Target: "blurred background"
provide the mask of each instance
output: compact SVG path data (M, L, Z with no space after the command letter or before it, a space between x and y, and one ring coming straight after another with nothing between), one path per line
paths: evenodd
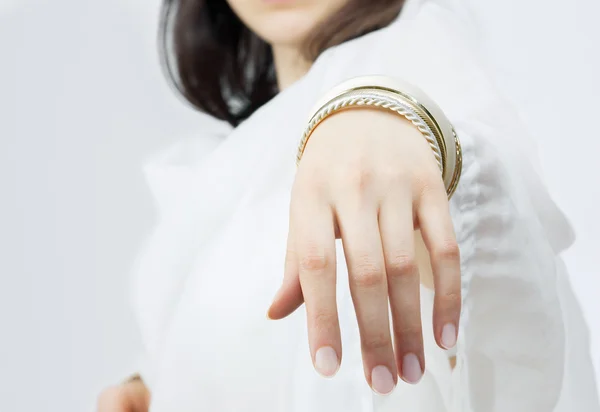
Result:
M137 249L154 222L154 208L140 170L146 156L183 136L198 134L202 129L200 117L179 101L166 86L157 63L155 36L159 0L0 0L0 411L80 412L93 410L97 393L103 386L118 381L131 372L140 341L128 303L128 273ZM594 23L600 12L599 0L463 0L479 24L486 58L502 92L515 103L539 143L540 155L549 188L579 233L576 246L566 254L575 292L579 297L592 332L595 365L600 372L600 272L597 261L600 251L600 207L600 137L594 122L599 114L600 30Z

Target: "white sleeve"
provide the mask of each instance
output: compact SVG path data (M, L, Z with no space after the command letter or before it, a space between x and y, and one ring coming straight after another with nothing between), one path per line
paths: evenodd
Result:
M192 201L191 196L202 196L202 191L195 190L202 175L206 158L217 149L231 130L229 125L207 117L205 126L199 136L189 136L179 139L167 149L160 152L146 163L144 170L147 183L154 198L158 216L158 223L142 248L134 267L131 285L132 301L142 339L143 352L136 360L136 370L130 371L140 375L148 387L152 389L157 354L170 317L179 298L188 270L173 270L190 266L194 260L197 249L197 234L192 223L183 217L188 215L181 209L197 203Z
M450 6L434 2L420 2L389 27L338 47L325 54L316 64L314 71L324 71L323 91L352 77L375 74L401 78L421 88L440 105L457 130L463 149L463 174L457 191L451 201L451 212L461 251L463 309L458 347L458 362L451 396L452 412L522 412L553 411L562 387L565 350L565 333L557 283L557 254L574 240L569 225L548 194L532 165L534 158L527 158L535 148L512 110L501 101L471 48L466 21L461 13L454 13Z
M463 171L462 186L451 203L451 211L461 249L463 309L458 347L456 378L454 389L454 411L553 411L562 387L565 334L557 287L557 259L540 220L528 199L528 193L493 146L478 142L484 135L495 132L482 125L480 131L476 125L472 130L461 129L466 166Z
M325 52L298 87L291 87L241 126L213 152L211 168L195 167L187 180L160 178L165 169L159 168L154 182L178 182L179 189L163 184L163 219L135 279L146 291L135 300L145 346L151 357L160 352L161 341L168 337L158 366L161 381L153 394L158 410L190 410L212 405L221 410L242 410L254 401L264 410L312 411L329 410L384 412L402 410L446 412L551 412L561 390L565 335L556 281L556 254L573 240L569 226L554 205L527 158L532 148L515 115L503 104L470 48L466 24L447 7L431 1L409 11L389 27ZM367 75L398 77L419 87L441 106L461 137L464 158L462 179L451 202L451 212L462 254L463 309L454 382L437 380L435 375L450 377L448 362L432 349L421 385L399 388L388 398L374 397L364 381L357 336L348 338L344 366L336 378L326 383L313 372L300 315L273 327L257 309L271 298L270 273L280 275L278 256L284 254L284 242L273 242L286 234L281 225L287 220L288 176L292 181L296 136L290 130L302 129L304 120L295 115L335 85L350 78ZM197 227L202 227L211 244L210 256L192 269L197 280L181 297L181 286L198 252ZM253 274L266 282L237 278L241 285L232 296L227 273L235 273L247 258ZM357 319L349 304L339 312L342 331L352 332ZM210 311L221 305L220 292L229 294L244 310ZM218 378L232 373L237 377L234 397L229 387L223 392ZM190 323L208 326L212 339L188 328ZM164 329L178 300L178 306L168 334ZM215 224L225 226L217 237L209 238ZM238 203L244 206L231 222L223 223L239 209L231 210ZM282 379L260 379L275 370ZM225 259L232 247L239 252L236 259ZM262 349L270 336L275 343L268 352ZM216 172L221 180L217 186L209 182ZM246 242L259 229L263 235ZM192 197L169 199L169 194ZM282 115L283 110L291 111L290 119ZM243 351L236 343L244 338ZM257 220L257 212L269 215ZM203 270L214 275L202 278ZM222 329L221 321L231 322Z

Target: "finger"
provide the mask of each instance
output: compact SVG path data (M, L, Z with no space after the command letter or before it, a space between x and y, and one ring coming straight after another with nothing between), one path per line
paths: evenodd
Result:
M357 317L361 340L361 345L366 378L374 391L381 394L388 394L393 390L397 382L397 371L392 344L389 322L388 293L384 259L377 219L377 208L372 209L366 208L358 208L353 212L339 212L338 217L349 274L350 289Z
M292 212L295 230L294 239L301 289L304 298L307 315L309 344L314 365L317 371L322 375L328 377L335 375L340 365L342 351L336 299L336 262L333 214L328 204L319 205L316 201L311 200Z
M134 379L120 385L108 388L101 393L98 399L97 412L148 412L150 401L150 394L146 386L141 379Z
M127 397L129 401L130 408L129 412L148 412L150 404L150 393L147 387L141 379L135 379L123 385L127 393Z
M281 319L286 317L293 313L297 308L301 306L304 301L300 283L298 264L298 258L295 247L293 228L291 224L288 236L284 273L284 278L283 283L276 295L267 313L268 318L275 320Z
M127 412L127 405L124 398L122 386L116 386L105 389L99 396L97 402L97 412Z
M380 207L379 224L384 253L389 295L393 324L395 355L400 375L404 381L414 384L421 380L424 370L424 355L420 303L420 278L415 255L413 211L411 192L404 193L393 192Z
M433 272L435 293L433 323L436 340L440 347L450 349L456 345L461 307L461 291L460 254L449 211L449 204L443 185L440 180L439 185L435 185L424 191L418 203L417 215L424 242L429 252Z

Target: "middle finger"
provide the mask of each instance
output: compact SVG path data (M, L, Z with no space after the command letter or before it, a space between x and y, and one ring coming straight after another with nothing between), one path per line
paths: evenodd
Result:
M366 378L374 391L381 394L388 394L393 390L397 382L397 372L392 344L389 322L388 294L383 253L377 218L377 211L375 207L361 209L338 211L337 219L340 227L341 235L349 273L350 289L357 317L361 341L362 352Z
M411 192L403 193L399 191L393 191L382 204L379 216L379 221L383 246L386 262L386 269L388 281L390 303L394 329L394 340L398 365L403 379L409 383L416 383L422 378L424 365L423 343L420 304L420 282L418 266L415 253L414 228Z

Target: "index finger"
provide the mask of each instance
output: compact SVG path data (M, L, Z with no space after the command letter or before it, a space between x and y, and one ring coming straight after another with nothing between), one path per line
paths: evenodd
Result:
M339 368L341 357L341 338L338 317L336 297L336 264L334 218L333 212L328 204L320 204L316 199L310 199L292 210L292 218L294 222L294 241L298 262L297 266L307 314L309 344L314 365L317 371L323 376L330 377L334 375Z

